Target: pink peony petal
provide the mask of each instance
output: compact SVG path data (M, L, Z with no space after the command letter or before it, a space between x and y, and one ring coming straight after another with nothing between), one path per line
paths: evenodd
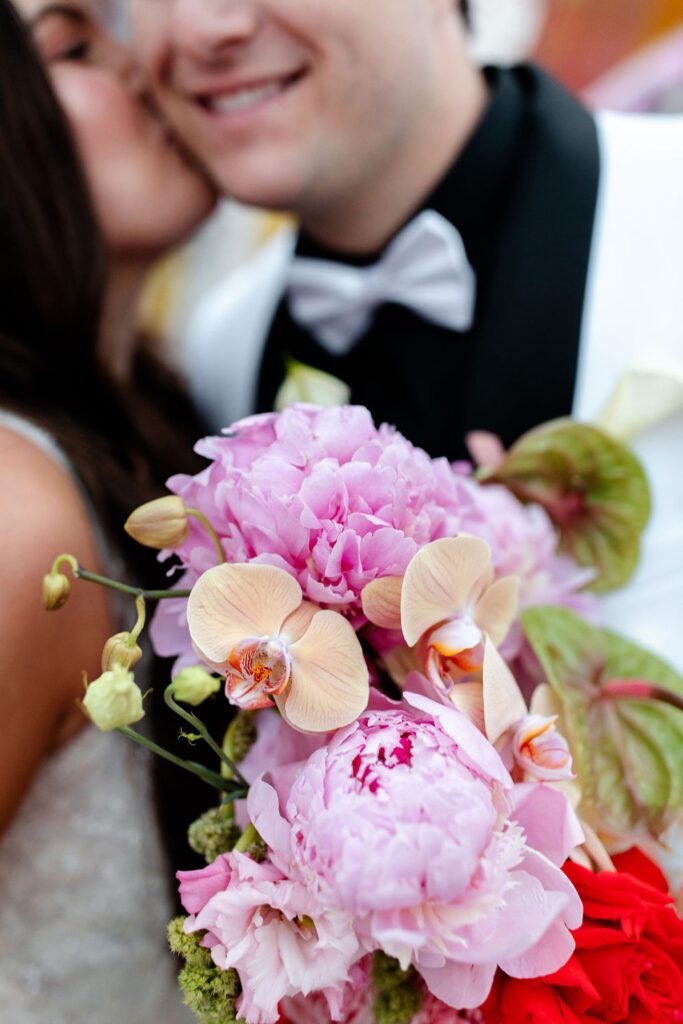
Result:
M449 708L418 694L405 692L403 696L405 702L435 719L443 729L458 745L462 753L466 755L471 764L502 784L505 789L512 789L512 781L497 752L476 727L462 714L454 708Z
M412 647L431 628L440 623L455 618L480 595L476 592L486 581L491 570L491 553L488 543L478 538L466 536L435 541L420 550L411 561L406 571L401 598L401 623L406 642Z
M301 588L295 579L283 570L266 565L244 564L223 564L207 571L196 583L188 600L187 616L191 637L198 650L212 663L224 663L232 649L243 639L277 635L285 619L298 608L302 599Z
M220 855L215 861L204 868L198 870L178 871L176 877L180 883L179 888L180 899L185 910L190 914L198 914L215 894L225 889L231 877L231 870L229 859L226 855Z
M274 855L275 863L283 859L285 863L291 858L290 841L290 829L280 813L278 796L274 788L262 779L258 779L250 788L247 800L247 810L249 818Z
M344 726L355 720L367 705L369 693L369 674L360 643L350 623L335 611L321 611L315 615L305 635L290 647L292 662L292 680L290 688L279 703L283 715L293 727L312 732L324 732Z
M426 968L417 966L430 992L448 1006L458 1009L476 1009L486 1000L491 988L496 969L495 964L462 964L448 961L442 968Z
M514 792L514 810L511 815L524 829L530 845L559 867L563 864L575 848L584 842L584 833L577 817L564 793L548 785L535 783L516 784Z

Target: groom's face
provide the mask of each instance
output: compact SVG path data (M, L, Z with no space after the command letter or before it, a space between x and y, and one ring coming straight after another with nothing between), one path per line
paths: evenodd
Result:
M135 27L138 55L148 70L157 98L175 127L224 192L249 203L301 212L329 202L344 185L379 172L420 107L421 91L431 79L434 47L455 17L454 0L135 0Z

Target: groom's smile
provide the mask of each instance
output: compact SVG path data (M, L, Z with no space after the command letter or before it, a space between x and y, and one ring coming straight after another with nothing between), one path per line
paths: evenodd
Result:
M266 75L256 78L244 80L239 82L215 83L209 88L197 91L196 98L201 107L216 118L232 118L236 115L247 115L260 110L266 105L279 98L301 80L305 73L304 69L286 73Z
M341 190L375 190L375 182L386 170L422 159L430 122L447 117L439 84L445 61L452 58L443 38L460 31L451 0L275 0L135 0L135 45L162 109L188 147L197 155L222 191L250 204L292 210L306 220L309 211L331 209Z

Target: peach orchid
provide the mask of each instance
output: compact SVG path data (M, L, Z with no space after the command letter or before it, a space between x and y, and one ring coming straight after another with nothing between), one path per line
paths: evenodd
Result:
M477 724L493 744L527 713L526 704L509 669L496 648L507 635L517 610L520 583L514 575L494 580L490 547L484 540L464 534L456 537L437 540L418 551L409 564L404 577L387 577L376 580L365 587L362 594L363 610L370 622L384 629L400 629L414 656L414 668L425 675L437 692L446 697Z
M326 732L351 723L366 707L369 694L369 674L358 638L349 622L341 615L304 601L300 585L288 572L270 565L252 564L221 564L202 574L189 596L187 615L191 637L199 657L210 666L226 674L226 694L231 702L243 708L255 709L276 704L286 720L293 728L308 732Z

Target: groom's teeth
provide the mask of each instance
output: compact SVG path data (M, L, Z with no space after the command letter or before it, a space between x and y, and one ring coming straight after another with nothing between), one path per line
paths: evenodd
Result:
M280 81L255 88L245 89L227 96L213 98L210 102L211 109L218 113L229 113L246 109L272 97L282 91L284 83Z

